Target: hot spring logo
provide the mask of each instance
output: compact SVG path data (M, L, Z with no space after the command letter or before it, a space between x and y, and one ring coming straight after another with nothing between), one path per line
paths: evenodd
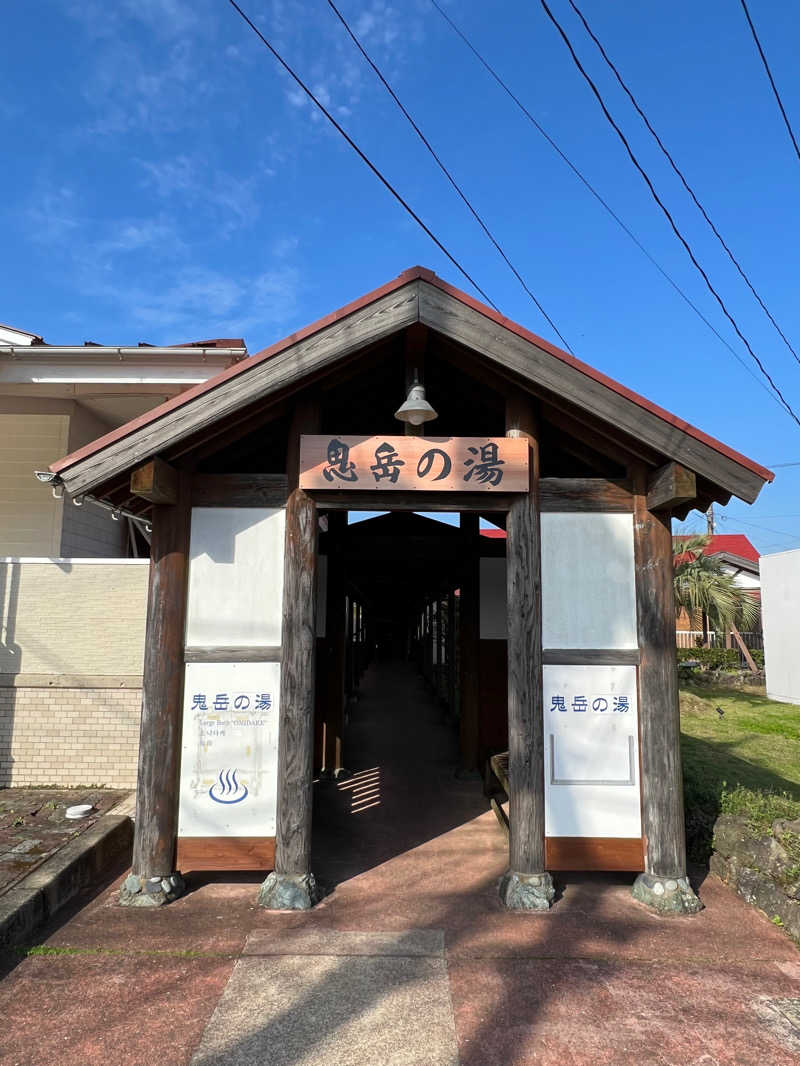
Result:
M225 769L220 771L217 779L209 790L209 797L216 802L224 804L232 804L241 802L249 795L247 786L238 782L236 769Z

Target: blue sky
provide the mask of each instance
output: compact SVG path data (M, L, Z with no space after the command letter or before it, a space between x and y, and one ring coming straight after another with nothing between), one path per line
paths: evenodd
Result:
M302 96L225 0L122 0L73 2L6 5L0 114L5 150L0 180L3 244L0 320L44 335L49 342L164 343L221 335L244 337L253 352L419 263L469 291L468 285ZM800 430L677 295L488 77L428 1L342 0L341 9L579 357L766 465L800 461ZM719 0L614 4L584 0L583 10L795 348L800 351L797 251L800 239L797 198L800 170L738 3ZM505 314L551 340L554 334L435 167L324 1L250 0L242 5ZM466 0L447 9L601 194L747 363L748 357L652 201L540 6L508 0L489 5ZM796 410L800 413L800 368L750 296L608 72L565 0L551 3L636 151L749 339ZM721 512L720 531L746 532L762 552L800 547L800 466L783 468L752 509L735 500ZM800 77L796 61L800 23L790 3L754 0L750 9L796 132L800 132Z

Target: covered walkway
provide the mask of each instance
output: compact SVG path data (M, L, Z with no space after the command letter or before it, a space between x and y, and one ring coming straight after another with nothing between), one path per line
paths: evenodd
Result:
M377 660L367 670L360 684L358 700L352 704L344 745L347 776L337 782L318 782L316 786L312 846L312 868L325 887L336 885L460 827L466 827L488 809L478 774L462 780L456 774L459 764L458 727L410 662ZM489 837L475 846L497 852L501 864L507 846L493 819L488 820Z

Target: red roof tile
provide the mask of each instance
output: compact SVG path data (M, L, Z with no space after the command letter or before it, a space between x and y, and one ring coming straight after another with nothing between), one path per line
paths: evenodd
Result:
M758 563L760 556L758 551L744 534L713 534L704 553L708 555L721 554L729 554ZM680 534L675 539L688 539L688 535Z

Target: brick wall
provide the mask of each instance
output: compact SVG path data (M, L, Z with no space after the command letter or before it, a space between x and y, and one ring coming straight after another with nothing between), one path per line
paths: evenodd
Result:
M0 785L58 786L101 785L117 788L135 788L141 696L141 689L100 689L0 687Z
M56 560L0 560L0 785L106 785L110 787L135 787L147 590L149 566L147 561L57 559Z

